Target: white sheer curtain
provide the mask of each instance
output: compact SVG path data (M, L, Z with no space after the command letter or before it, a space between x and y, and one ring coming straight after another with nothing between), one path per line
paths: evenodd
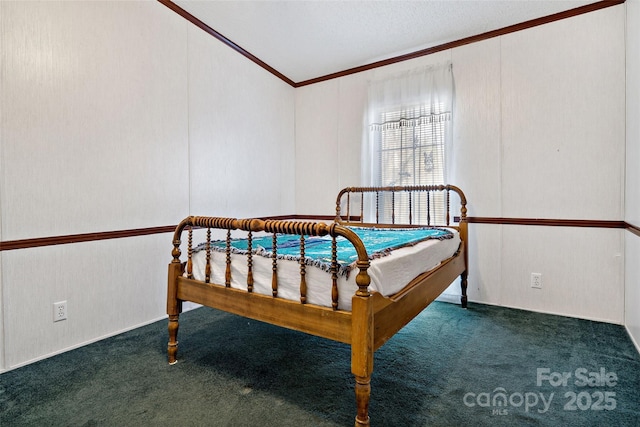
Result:
M380 133L394 128L413 127L426 123L445 123L444 142L444 182L452 178L453 166L451 159L451 125L453 101L453 82L452 63L448 63L412 70L383 80L370 82L368 93L368 109L365 116L365 127L362 148L362 184L366 186L390 184L380 182Z

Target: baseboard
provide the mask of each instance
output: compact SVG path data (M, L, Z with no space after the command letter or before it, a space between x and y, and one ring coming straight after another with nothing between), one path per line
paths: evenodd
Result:
M436 301L456 304L460 304L461 299L461 295L451 294L440 294L436 299Z
M597 322L613 324L622 326L624 325L623 321L619 321L619 322L608 319L606 319L595 317L586 317L563 313L545 310L538 310L529 308L499 304L487 302L486 301L474 300L469 299L469 303L474 303L486 305L506 308L519 310L543 314L566 317Z
M57 351L40 356L0 370L0 374L14 370L30 364L56 356L85 346L132 330L149 325L167 318L167 315L129 327L80 343L62 349Z
M638 353L639 355L640 353L640 344L634 337L631 333L627 326L625 324L625 329L629 337L629 338L634 345Z
M183 301L182 311L183 313L197 308L202 307L202 305L189 301L185 301L184 303Z

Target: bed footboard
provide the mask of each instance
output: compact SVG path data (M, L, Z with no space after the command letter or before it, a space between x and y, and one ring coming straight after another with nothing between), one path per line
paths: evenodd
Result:
M367 271L370 261L364 245L353 231L336 223L329 225L322 223L249 219L240 219L192 216L183 220L176 229L173 240L172 261L169 265L167 306L169 339L168 346L168 360L171 365L177 362L179 315L182 310L182 297L189 295L193 296L190 300L271 323L350 343L352 351L352 371L356 378L356 398L358 410L356 425L369 426L368 408L370 391L370 380L373 367L373 344L374 340L373 303L369 290L370 278ZM252 233L259 232L292 234L301 236L300 289L301 297L299 303L277 297L277 259L273 257L273 296L267 296L252 293L252 270L251 246L247 254L247 291L239 291L243 296L239 305L237 298L231 298L227 304L224 299L197 298L203 293L222 292L232 293L238 290L230 289L231 264L229 243L232 230L242 230L248 233L250 246ZM358 289L352 299L352 309L350 313L337 310L337 304L332 308L318 307L306 304L305 291L304 236L323 236L330 235L334 241L331 268L331 274L333 282L333 300L337 303L337 267L335 238L340 235L350 241L357 253L356 267L358 271L355 279ZM227 230L227 270L224 284L211 283L209 274L211 270L209 251L212 229ZM197 228L205 228L207 237L206 247L207 254L206 277L204 283L192 279L192 231ZM188 257L185 264L180 260L182 235L185 228L188 232ZM258 306L258 310L247 309L248 304ZM319 319L305 324L306 319L315 317Z

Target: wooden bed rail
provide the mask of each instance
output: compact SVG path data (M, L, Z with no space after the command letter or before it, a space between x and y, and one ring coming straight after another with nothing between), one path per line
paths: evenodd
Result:
M380 195L390 194L391 225L396 225L396 194L400 195L404 194L408 195L408 221L403 225L415 225L413 216L414 204L418 203L416 194L422 193L426 194L426 211L427 219L419 224L432 226L432 219L431 215L435 208L436 203L431 201L434 194L444 193L444 205L441 211L434 213L443 215L444 225L448 226L451 222L450 207L450 192L455 192L460 198L460 217L453 219L462 223L467 221L466 197L460 188L453 185L427 185L423 186L399 186L377 187L347 187L340 191L336 200L336 223L352 222L354 216L359 216L359 223L365 223L365 194L370 193L375 194L375 204L372 208L376 224L381 223L380 213L381 207ZM352 202L358 204L359 212L352 216L351 209ZM346 195L346 217L342 218L342 202Z

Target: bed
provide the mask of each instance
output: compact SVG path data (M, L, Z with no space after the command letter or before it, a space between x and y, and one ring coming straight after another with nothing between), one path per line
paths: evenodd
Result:
M370 426L368 409L374 352L433 301L460 276L461 307L467 306L468 244L466 197L458 187L451 185L432 186L384 187L349 187L340 191L336 200L336 217L330 222L257 218L247 219L195 216L186 217L177 227L173 239L172 261L169 265L167 306L169 339L168 356L170 365L177 362L179 316L184 302L189 301L239 315L349 344L351 348L351 370L355 378L356 426ZM203 242L194 245L194 236L201 236ZM459 206L452 214L451 202ZM186 261L180 258L186 249ZM388 243L393 249L383 248ZM182 240L186 231L187 241Z

